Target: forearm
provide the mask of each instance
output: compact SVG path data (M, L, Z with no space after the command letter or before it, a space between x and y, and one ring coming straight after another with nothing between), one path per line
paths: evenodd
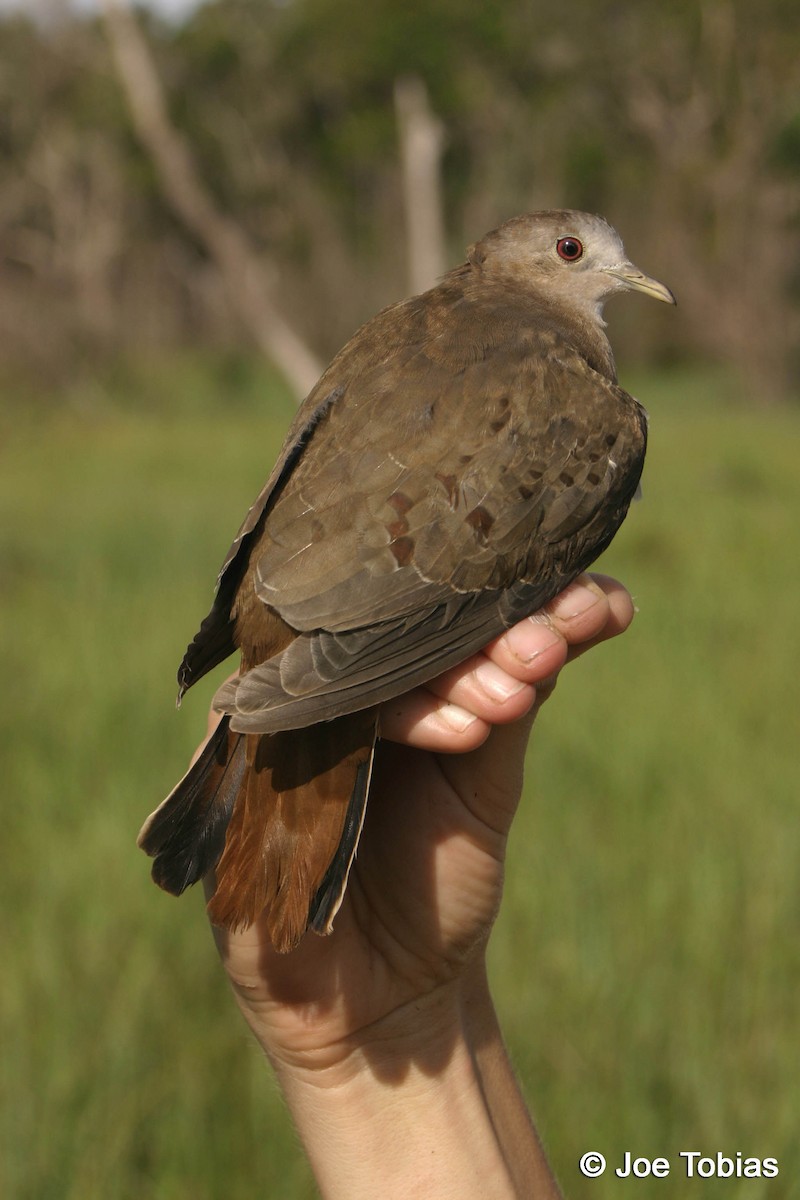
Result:
M481 966L471 978L444 987L371 1028L331 1066L321 1069L283 1061L274 1052L270 1056L325 1200L372 1198L378 1191L389 1200L412 1197L469 1198L556 1200L559 1196L509 1064Z
M464 983L464 1006L475 1014L469 1024L482 1029L482 1035L475 1039L474 1052L476 1067L497 1136L516 1189L513 1194L539 1200L561 1200L561 1194L546 1159L541 1143L516 1079L499 1026L489 990L484 959L480 959Z

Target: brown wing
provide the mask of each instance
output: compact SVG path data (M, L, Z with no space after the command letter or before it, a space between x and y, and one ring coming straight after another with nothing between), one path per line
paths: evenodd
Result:
M425 680L473 652L515 620L541 606L600 553L621 523L641 474L645 441L644 413L630 396L599 374L550 326L498 316L496 304L474 329L453 321L436 336L402 349L352 380L316 427L312 441L284 483L255 542L239 595L254 594L299 635L277 654L219 691L216 704L233 715L231 727L250 732L302 726L379 702ZM248 622L241 623L240 638L245 647Z
M258 525L268 510L270 500L290 474L294 464L301 456L317 425L339 394L336 387L321 391L319 384L300 408L287 437L278 460L261 492L249 510L230 548L218 575L216 592L212 608L188 648L178 671L179 701L187 690L210 670L231 655L238 646L234 638L234 623L231 613L231 605L247 564L247 553Z
M234 652L238 644L235 639L232 605L248 563L253 543L274 500L305 453L320 424L346 391L349 383L366 370L387 361L408 345L419 345L428 336L425 297L415 298L389 306L359 330L333 360L300 408L289 430L280 455L266 483L248 512L231 546L219 572L213 605L187 650L178 672L179 702L186 690L211 669Z

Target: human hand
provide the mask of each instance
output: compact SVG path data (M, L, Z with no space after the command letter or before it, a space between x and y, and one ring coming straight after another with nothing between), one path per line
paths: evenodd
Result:
M325 1200L367 1200L379 1188L383 1196L491 1197L559 1200L560 1194L510 1066L489 990L484 951L501 899L506 841L520 795L525 751L535 714L552 692L561 667L591 647L626 630L634 614L630 596L617 581L596 575L583 576L540 613L514 627L469 661L383 707L377 761L359 850L332 934L324 939L309 933L290 955L277 955L259 922L240 934L213 930L242 1012L272 1063Z
M634 615L630 597L621 585L604 576L582 576L542 612L514 627L469 661L383 707L379 745L364 829L344 900L329 938L308 934L290 955L278 955L258 923L242 933L213 932L245 1017L272 1059L317 1068L346 1060L354 1045L377 1033L380 1022L457 980L483 951L500 902L506 841L520 793L526 745L537 710L552 692L560 668L592 646L625 630Z

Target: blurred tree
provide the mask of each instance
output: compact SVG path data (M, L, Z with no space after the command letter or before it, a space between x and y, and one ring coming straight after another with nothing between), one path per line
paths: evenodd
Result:
M799 316L800 30L791 0L679 0L668 6L577 0L567 8L553 0L498 0L492 6L455 0L292 0L212 0L177 28L141 14L174 126L191 150L199 181L217 210L225 212L257 255L273 265L281 312L324 359L363 318L405 291L402 183L394 88L401 77L418 77L443 128L443 199L448 259L456 262L468 242L514 212L544 206L577 206L602 211L625 233L632 255L673 283L682 305L666 336L656 314L612 313L625 360L665 352L734 362L762 398L793 384ZM45 27L20 17L0 21L0 361L17 360L56 370L87 352L187 342L231 346L241 337L206 244L171 212L133 132L97 22L86 17Z
M409 292L420 293L433 286L446 269L446 258L441 189L441 159L444 142L443 123L431 112L426 84L417 76L402 76L395 81L395 105L399 134L407 240L408 274Z
M154 161L167 201L204 247L217 268L231 304L259 346L283 372L300 401L311 389L324 367L279 311L272 293L270 267L262 261L238 224L215 206L197 172L191 152L170 121L162 88L147 45L132 13L121 0L104 0L103 10L116 61L138 135Z
M790 280L796 269L800 193L795 176L774 169L775 152L791 123L791 108L800 92L799 39L782 36L780 17L789 13L784 3L762 6L735 5L731 0L707 0L693 13L694 21L677 23L673 10L661 9L661 19L648 20L649 44L637 12L625 32L624 68L619 74L619 107L625 127L646 140L647 188L653 200L647 223L669 230L671 262L681 281L681 295L688 318L684 331L694 350L714 355L741 367L758 399L771 399L785 391L792 363L789 351L800 332L798 309L790 304ZM775 21L765 20L771 7Z

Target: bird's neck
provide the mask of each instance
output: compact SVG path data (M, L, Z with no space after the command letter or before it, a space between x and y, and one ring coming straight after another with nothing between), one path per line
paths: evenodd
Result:
M484 305L497 305L499 311L511 305L521 314L527 312L532 320L557 332L585 359L591 368L613 383L617 382L614 356L606 334L602 300L591 299L571 291L563 296L551 287L537 287L526 273L520 270L491 270L468 261L446 274L439 287L443 292L452 286L457 294L462 294Z
M613 383L617 382L616 368L612 349L605 331L606 327L602 312L602 302L596 302L561 304L558 299L548 297L545 302L547 307L566 336L593 369Z
M524 325L526 319L541 328L549 328L570 345L586 360L590 367L612 383L618 382L613 353L605 331L605 323L602 316L602 304L590 303L576 303L535 287L517 278L510 289L507 280L465 279L463 274L458 282L466 283L465 291L482 305L501 312L511 304ZM458 278L458 271L451 274Z

